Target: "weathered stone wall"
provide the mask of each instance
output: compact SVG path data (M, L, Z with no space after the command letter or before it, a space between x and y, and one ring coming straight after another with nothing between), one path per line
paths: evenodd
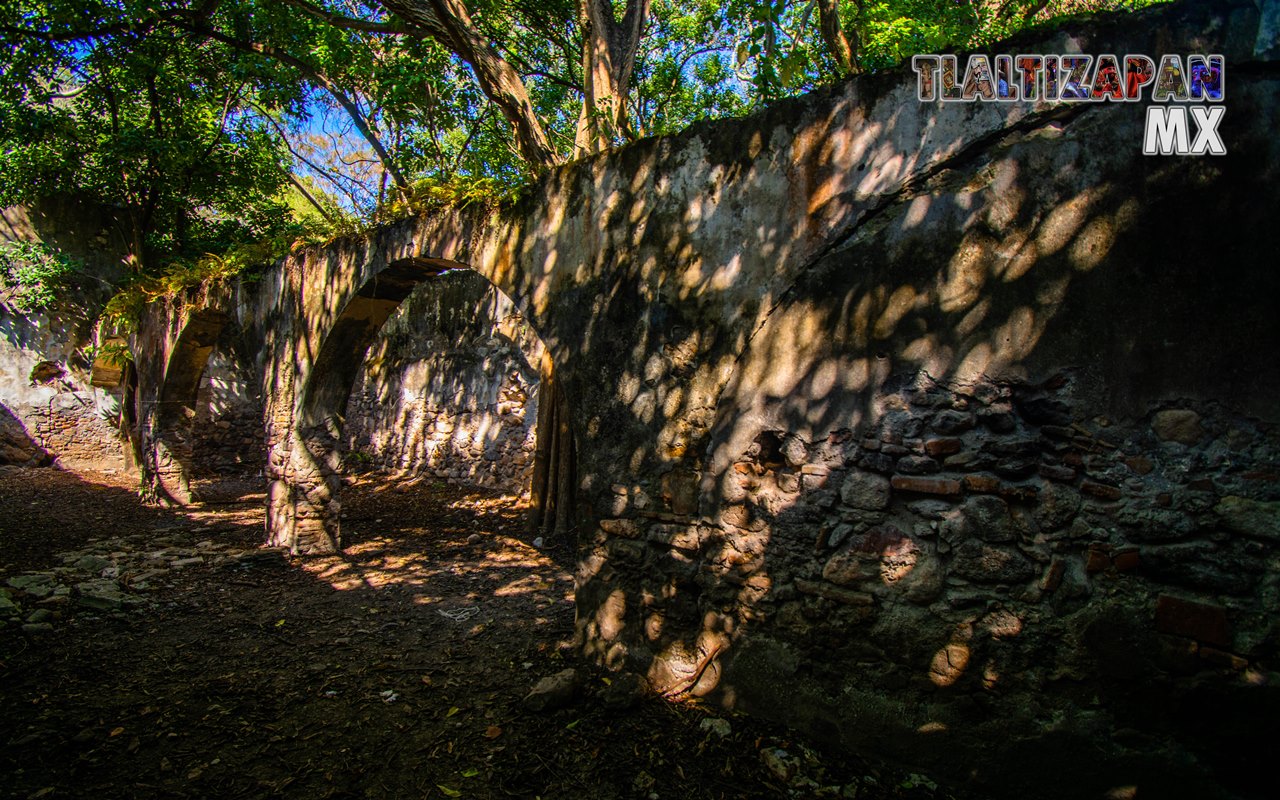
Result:
M600 520L579 575L579 624L586 653L609 666L642 670L661 691L690 691L803 727L835 744L872 748L1012 796L1094 797L1129 786L1168 797L1258 796L1266 750L1258 733L1280 705L1276 613L1280 599L1280 492L1276 483L1280 329L1269 299L1280 294L1270 213L1280 155L1271 133L1251 123L1278 114L1276 72L1259 61L1272 40L1258 33L1250 3L1194 21L1190 4L1125 28L1102 28L996 52L1218 52L1236 47L1225 159L1153 159L1140 156L1144 106L1078 106L1016 120L998 132L978 134L984 108L929 108L918 122L907 76L863 79L865 126L878 138L843 170L813 175L814 161L771 162L817 219L858 208L857 221L808 250L779 223L741 226L765 232L753 252L695 250L703 308L663 291L663 324L620 339L617 380L576 387L588 426L612 386L626 407L600 414L604 455L632 470L602 469L590 490ZM740 288L751 257L762 251L782 254L752 331L709 323L706 308ZM847 160L853 133L800 126L793 141ZM889 191L851 201L831 188L850 174L901 180ZM737 194L728 179L694 200L701 226ZM687 222L655 224L653 238L683 248ZM709 410L698 380L723 365L727 377ZM929 163L930 149L967 127L952 153ZM635 421L650 422L651 439L620 434ZM635 358L627 348L644 337L665 338ZM594 349L606 324L598 313L588 325ZM612 255L645 263L644 245ZM749 176L763 157L723 172ZM784 136L760 121L766 143ZM685 158L713 160L693 145ZM721 236L741 230L722 219Z
M382 328L358 377L346 413L347 458L357 466L368 465L397 472L429 475L521 494L527 491L533 460L535 423L537 416L538 366L544 350L536 335L505 296L473 271L455 271L426 282L412 293Z
M247 366L237 359L230 348L224 347L213 351L206 364L196 397L190 429L194 474L202 477L233 474L260 473L265 459L265 446L262 417L261 390L251 365Z
M83 354L92 342L91 323L109 295L109 282L120 277L119 253L123 252L122 238L110 217L101 211L64 198L53 198L36 208L6 207L0 214L0 242L33 241L45 243L82 262L90 279L77 281L75 290L64 294L53 309L34 313L21 312L0 301L0 440L0 463L36 464L56 462L68 467L118 470L126 467L123 441L112 421L118 418L119 388L93 386L90 365Z
M168 374L208 345L204 321L232 316L261 343L272 541L306 553L336 546L339 531L342 416L369 344L415 286L466 264L509 296L552 354L569 403L579 462L578 634L587 658L645 674L660 692L700 694L799 726L838 745L865 746L1008 796L1122 796L1131 786L1156 796L1250 796L1279 699L1276 425L1280 420L1280 323L1271 305L1280 291L1280 230L1273 221L1280 166L1274 2L1186 3L994 49L1003 53L1224 53L1229 67L1225 158L1145 158L1140 151L1145 104L919 104L908 70L865 76L742 119L705 125L555 169L519 201L491 213L478 208L427 215L293 256L223 306L156 319Z
M4 462L34 466L54 463L72 469L88 469L116 471L124 468L123 444L116 426L119 411L118 398L108 393L93 389L40 393L28 392L26 401L17 403L11 407L17 420L10 417L7 435L17 442L24 432L35 449L25 459L20 456ZM48 398L42 404L37 398L45 394Z
M1274 425L1204 402L1174 401L1134 420L1087 414L1079 399L1079 372L1064 371L1034 385L1016 381L939 384L924 374L883 385L869 396L881 413L871 421L835 429L815 440L782 429L765 431L742 453L724 482L718 525L688 526L662 545L675 591L641 606L639 618L656 645L673 618L716 620L710 628L735 647L723 670L690 683L742 708L794 721L849 746L876 748L954 774L971 773L996 789L1055 794L1040 784L1046 775L1079 771L1065 796L1101 796L1122 778L1163 796L1225 796L1220 781L1248 786L1257 773L1233 774L1233 761L1261 754L1255 731L1235 713L1203 714L1213 706L1276 710L1273 666L1280 657L1276 605L1280 590L1280 437ZM1169 767L1192 759L1217 772L1214 777ZM1035 753L1029 761L996 757L1011 752ZM1129 729L1143 731L1141 742L1125 740ZM1098 747L1109 755L1090 763Z

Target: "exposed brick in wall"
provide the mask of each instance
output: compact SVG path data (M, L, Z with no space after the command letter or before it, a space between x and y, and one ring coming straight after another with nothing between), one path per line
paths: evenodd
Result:
M112 422L118 412L118 406L111 397L100 393L80 392L63 392L53 397L47 404L22 406L23 421L33 441L41 448L55 457L57 463L68 468L121 469L124 465L124 444L118 431Z
M0 209L0 243L12 241L39 242L77 260L94 280L85 280L60 290L53 308L36 311L20 311L9 306L6 291L0 289L0 403L7 411L0 415L0 463L40 464L57 463L71 468L124 469L126 462L121 437L108 419L117 415L119 388L93 385L84 352L92 344L93 320L110 293L109 287L120 280L122 240L108 211L68 198L51 198L35 207L9 207Z

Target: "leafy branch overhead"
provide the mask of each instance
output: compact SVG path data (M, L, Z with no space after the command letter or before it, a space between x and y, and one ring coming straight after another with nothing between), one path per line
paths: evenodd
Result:
M0 0L0 46L6 54L0 90L0 204L30 203L53 194L73 194L116 210L132 275L155 281L182 264L257 242L322 239L415 207L425 197L492 201L556 164L615 147L641 136L674 132L700 119L740 115L770 101L857 73L890 67L914 53L977 44L1065 13L1147 5L1155 0L577 0L34 0Z
M83 267L78 261L42 244L31 242L6 242L0 246L0 298L20 311L28 313L50 309L55 303L61 290Z

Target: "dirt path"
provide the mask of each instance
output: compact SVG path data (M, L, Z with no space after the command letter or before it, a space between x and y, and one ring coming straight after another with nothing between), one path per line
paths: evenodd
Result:
M0 586L18 609L0 608L0 797L185 798L496 798L546 798L951 797L913 777L819 750L763 723L700 707L651 699L618 704L626 694L567 656L573 618L570 552L536 550L524 541L514 500L447 487L364 478L346 492L344 554L298 561L261 548L261 497L178 512L141 507L129 488L112 477L0 468ZM580 699L564 709L534 712L520 702L535 682L573 665L582 674Z

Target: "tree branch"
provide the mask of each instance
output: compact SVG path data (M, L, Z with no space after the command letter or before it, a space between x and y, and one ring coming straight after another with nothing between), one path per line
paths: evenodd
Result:
M321 20L334 27L342 29L391 35L425 35L424 31L416 31L394 22L374 22L351 17L329 11L305 0L280 0L283 4L296 8L317 19Z
M852 43L842 29L839 17L839 0L817 0L819 14L820 32L829 52L837 63L843 75L857 74L860 70L856 49L858 44L856 34Z
M537 172L558 162L558 158L537 115L525 85L511 64L501 56L475 26L462 0L380 0L381 4L411 24L424 30L470 65L483 92L497 106L512 125L518 150L526 162Z
M264 56L296 69L330 94L344 109L361 135L373 149L387 169L399 189L404 190L408 188L408 182L396 166L392 157L370 125L354 100L321 71L298 58L272 45L260 42L240 40L217 31L207 24L178 22L177 26L194 34L201 35L240 50Z

